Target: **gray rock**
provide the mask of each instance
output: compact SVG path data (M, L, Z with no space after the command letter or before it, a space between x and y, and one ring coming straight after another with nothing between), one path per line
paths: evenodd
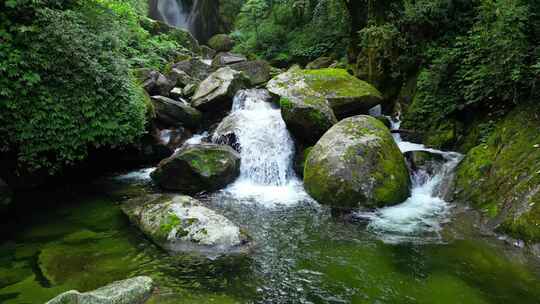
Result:
M186 97L192 97L195 93L197 89L197 85L195 84L189 84L185 86L183 90L183 96Z
M197 200L191 197L182 195L154 194L133 199L126 202L122 207L123 211L138 228L158 245L172 254L181 253L199 254L212 259L222 255L245 253L249 252L250 242L249 237L236 225L227 218L204 206Z
M74 290L63 293L47 302L45 304L141 304L147 301L153 292L154 286L153 280L149 277L144 276L140 276L121 281L118 281L94 291L82 293Z
M190 128L196 128L200 125L202 118L201 112L184 102L175 100L162 96L152 96L151 99L155 109L157 120L166 126L176 127L179 126L184 126Z
M208 77L210 74L212 69L211 66L206 63L201 59L197 58L191 58L175 63L172 67L173 70L176 69L184 72L192 78L196 80L201 81Z
M183 96L183 92L182 88L176 87L172 89L169 94L169 97L177 101L180 101Z
M249 87L249 79L241 72L235 71L228 67L224 67L219 69L201 82L192 98L192 105L196 108L202 111L218 111L229 110L232 105L232 99L237 91Z
M271 76L270 77L271 67L267 61L261 60L252 61L240 62L229 65L234 70L244 72L248 76L250 80L252 85L255 86L265 83L270 80Z
M201 55L203 59L207 60L211 60L216 56L217 52L213 49L207 46L203 45L201 47Z
M240 162L240 158L237 152L230 147L225 145L221 145L205 143L204 144L190 145L178 151L169 158L162 161L154 172L152 172L151 176L155 183L161 187L168 190L177 190L188 194L197 193L203 191L214 191L220 189L235 180L239 176Z
M143 87L148 93L150 95L156 95L167 96L171 90L175 85L175 84L162 74L156 71L150 71L140 70L139 77Z
M311 62L306 65L306 69L316 69L327 68L331 66L331 65L335 63L335 61L333 58L329 57L320 57Z
M444 163L444 158L441 154L424 151L409 151L404 153L405 156L412 170L415 171L422 170L431 175L432 175L439 171Z
M235 151L240 152L240 146L238 141L237 132L238 128L237 124L238 120L237 113L232 113L224 118L220 123L214 132L212 138L212 142L219 144L228 145L232 147Z
M304 173L304 182L307 192L316 200L323 204L327 204L337 208L351 209L362 207L381 207L401 203L410 195L410 178L404 158L389 131L381 122L370 116L360 115L344 119L332 127L317 143L310 151L305 164Z
M247 58L243 55L230 53L228 52L221 52L223 53L218 53L215 57L212 62L212 67L217 68L237 63L247 61Z
M174 86L182 88L189 84L196 84L200 82L201 81L194 78L189 75L184 71L177 68L172 68L171 71L167 76L169 80L173 83L174 83Z

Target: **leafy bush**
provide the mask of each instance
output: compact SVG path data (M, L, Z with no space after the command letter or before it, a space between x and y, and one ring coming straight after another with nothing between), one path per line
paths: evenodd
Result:
M54 174L66 166L74 164L86 158L90 147L119 146L133 142L145 131L146 97L129 70L135 66L146 66L161 67L181 48L175 40L165 35L152 37L139 26L139 16L135 7L144 10L143 0L116 1L108 0L76 1L47 0L9 0L0 4L0 153L16 154L19 168L27 170L45 169Z

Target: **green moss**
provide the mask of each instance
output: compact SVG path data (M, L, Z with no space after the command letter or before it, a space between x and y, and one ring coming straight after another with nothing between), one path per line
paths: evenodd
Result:
M289 99L285 97L281 97L280 102L280 106L282 109L286 109L289 110L293 108L293 105Z
M540 144L540 124L536 116L538 105L525 105L517 108L498 124L485 143L481 144L470 150L458 168L456 181L457 197L460 201L468 202L482 211L488 217L500 224L497 230L528 241L540 241L540 214L539 210L540 198L540 149L534 146Z
M302 70L301 72L309 86L316 91L324 95L328 95L336 97L361 96L374 96L382 99L382 94L377 89L366 82L362 81L351 75L344 69L340 69L324 68L326 69L306 70Z
M161 223L160 230L160 235L166 239L170 232L172 230L175 228L180 227L182 223L182 221L176 214L172 213L170 213L165 220Z

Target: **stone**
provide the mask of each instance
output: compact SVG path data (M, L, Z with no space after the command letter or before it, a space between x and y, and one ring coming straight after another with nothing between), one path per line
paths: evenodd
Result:
M232 105L232 99L237 91L249 87L249 79L241 72L235 71L228 67L224 67L217 70L200 83L192 99L192 105L196 108L202 111L210 111L214 112L219 111L225 111L230 109Z
M271 76L270 74L271 70L269 63L263 60L257 60L255 61L248 61L235 63L230 65L230 68L237 71L244 72L250 80L252 86L255 86L263 84L270 80Z
M152 96L151 99L154 106L157 119L159 122L166 126L174 127L183 126L190 128L197 128L200 124L202 120L202 113L185 102L175 100L162 96Z
M335 61L333 58L329 57L320 57L311 62L306 65L306 69L318 69L327 68L331 66L331 65L335 63Z
M227 52L221 52L216 55L212 62L212 67L217 68L237 63L247 61L247 58L243 55L239 54L235 54Z
M206 207L199 201L191 197L183 195L161 194L155 194L129 200L122 205L122 210L137 227L155 243L172 254L190 254L201 255L213 259L222 255L241 254L249 252L250 239L245 232L227 218Z
M167 76L169 80L173 83L175 87L179 87L182 88L189 84L195 84L199 82L201 82L195 78L194 78L189 75L183 70L176 68L172 68L171 71Z
M444 158L441 154L424 151L406 151L404 155L412 170L415 171L422 170L431 175L435 174L440 169L444 162Z
M168 190L175 190L190 194L206 191L208 192L220 189L235 180L239 176L240 162L240 155L229 146L215 144L203 143L204 144L190 145L176 152L175 154L161 162L151 176L155 183L161 187Z
M176 87L170 91L169 96L170 98L175 100L177 101L181 101L183 95L184 97L182 88Z
M202 45L201 48L201 55L204 60L211 60L216 56L217 52L213 49L205 45Z
M199 58L190 58L185 60L180 61L172 65L171 71L175 71L173 70L176 69L184 72L192 78L198 81L198 82L203 80L209 76L212 70L211 66Z
M139 75L138 75L143 87L148 93L150 96L155 95L168 96L169 92L174 88L175 84L162 74L157 71L150 71L140 70Z
M154 282L150 277L140 276L120 281L114 282L108 285L92 291L83 293L73 290L63 293L47 302L45 304L143 304L151 295L154 288Z
M218 52L227 52L232 50L234 46L234 41L226 34L218 34L213 36L213 37L209 39L208 44L211 48Z
M404 158L389 131L381 122L371 116L363 115L345 118L335 125L327 132L323 136L310 151L305 164L304 173L304 182L307 192L318 202L337 208L347 209L383 207L400 203L406 200L410 193L410 178Z

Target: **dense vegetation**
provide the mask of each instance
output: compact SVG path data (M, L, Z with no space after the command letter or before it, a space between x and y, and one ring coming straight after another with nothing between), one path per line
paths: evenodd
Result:
M87 157L89 147L120 146L133 142L145 131L146 97L130 72L132 67L162 67L183 49L172 35L152 35L140 26L141 13L146 12L146 1L122 1L102 0L80 1L38 0L7 0L0 3L0 153L17 158L18 170L32 170L41 169L54 173Z

